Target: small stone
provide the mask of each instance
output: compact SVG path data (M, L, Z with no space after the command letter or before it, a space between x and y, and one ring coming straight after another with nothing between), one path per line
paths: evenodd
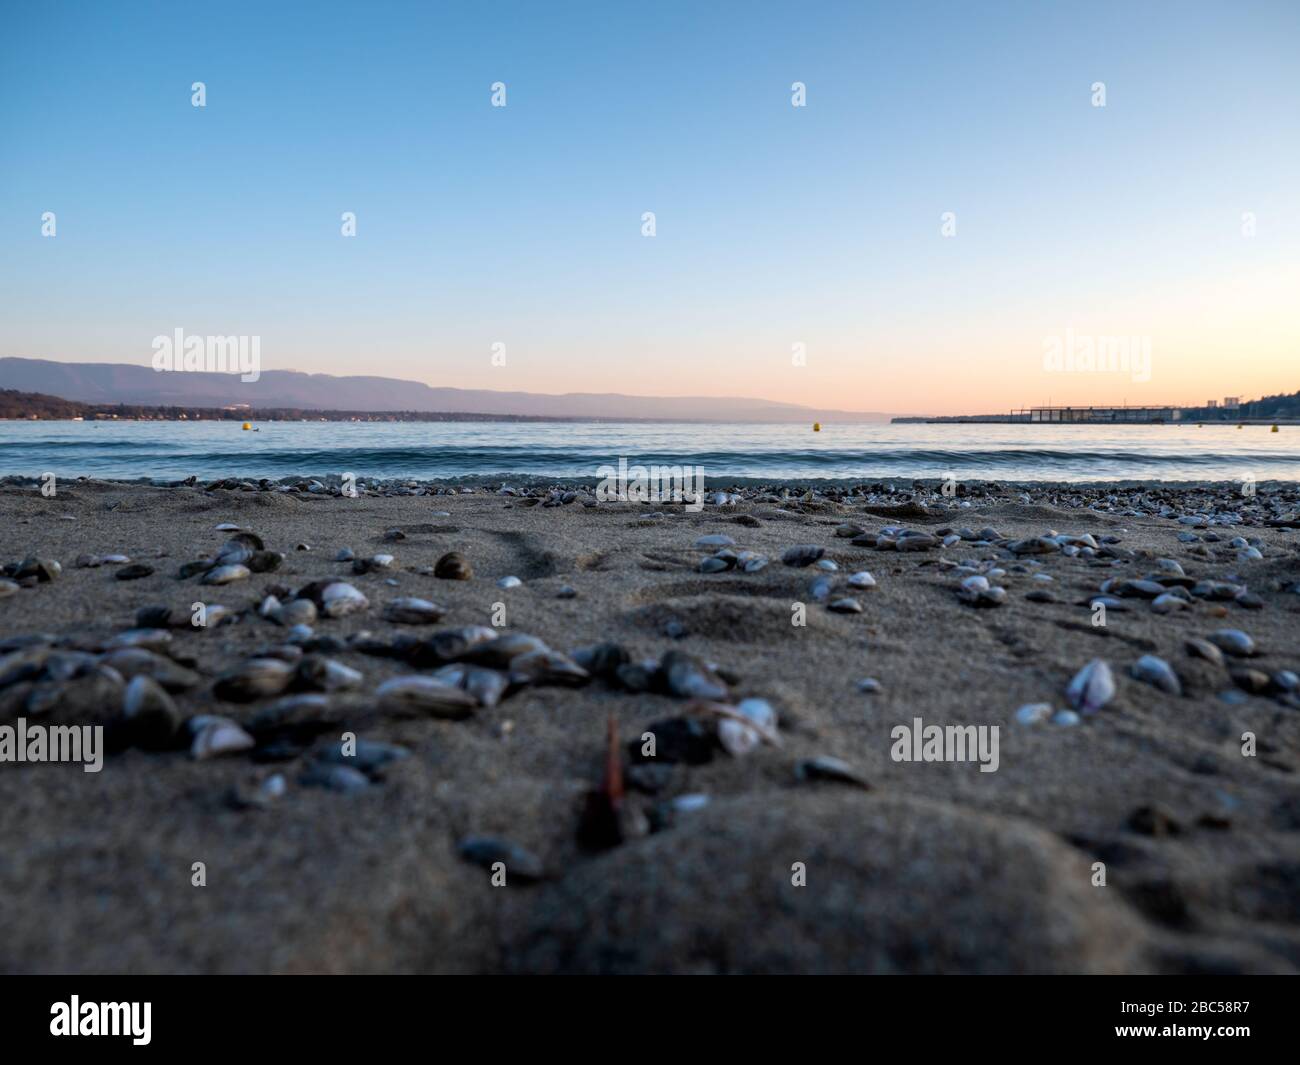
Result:
M205 760L224 755L238 753L252 748L255 744L254 738L236 723L228 719L217 717L205 717L195 733L191 745L190 754L194 760Z
M440 579L455 580L470 580L473 575L473 570L468 560L456 552L449 552L440 557L434 567L434 576Z
M126 581L140 579L150 576L155 572L152 566L142 563L135 563L124 566L115 572L114 576L119 580Z
M461 839L457 848L461 857L495 873L499 864L504 872L506 885L510 883L512 877L525 883L538 881L546 876L544 865L538 857L531 852L507 840L483 836L472 836Z
M1022 725L1032 725L1046 722L1051 718L1053 711L1051 704L1045 703L1025 704L1017 709L1014 715L1016 722Z

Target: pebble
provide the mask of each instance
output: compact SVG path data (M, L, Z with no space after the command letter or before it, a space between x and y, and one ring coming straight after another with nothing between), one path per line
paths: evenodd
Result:
M876 581L872 574L866 571L860 571L851 575L847 580L848 585L854 588L861 589L871 588L876 586Z
M858 681L857 686L858 691L864 693L878 693L884 689L881 683L877 678L867 677Z

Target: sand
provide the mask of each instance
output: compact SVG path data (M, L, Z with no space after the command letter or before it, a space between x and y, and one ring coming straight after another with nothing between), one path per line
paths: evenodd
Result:
M661 830L598 853L580 849L576 835L585 792L601 781L607 716L625 742L683 711L682 700L607 686L526 688L462 721L359 716L358 734L411 748L369 790L352 795L299 783L311 756L261 764L245 753L196 763L185 751L112 753L96 775L72 765L0 765L0 972L375 972L1296 972L1300 961L1300 712L1275 695L1238 697L1225 670L1186 655L1183 639L1232 625L1255 637L1261 670L1300 669L1300 539L1287 528L1228 529L1206 558L1190 554L1174 522L1020 503L1014 494L908 526L991 525L1006 535L1113 533L1140 558L1120 569L1061 555L1039 556L1058 601L1029 602L1030 574L1007 572L1007 604L982 611L960 603L937 559L1013 558L995 548L969 545L905 554L854 546L833 532L846 519L877 530L890 520L848 505L747 503L651 518L652 505L525 507L499 494L342 498L64 481L53 500L26 486L0 488L1 562L37 555L61 560L63 575L0 599L0 639L42 631L88 646L131 627L138 607L204 601L247 611L271 588L339 576L365 591L369 612L317 624L318 634L393 633L378 609L396 595L419 595L449 607L440 627L491 623L494 604L505 603L508 625L564 650L613 639L641 658L683 648L736 674L735 697L764 697L779 711L781 745L673 769L661 794L634 796L647 809L681 795L707 795L703 809L679 810ZM1144 575L1157 557L1175 558L1196 578L1240 572L1264 608L1199 605L1162 617L1140 599L1098 629L1080 600L1110 575ZM261 705L218 702L209 679L286 634L251 611L233 626L174 632L173 653L193 657L205 683L176 698L186 713L217 713L245 723ZM1000 765L893 761L891 729L919 717L927 723L1000 727ZM221 521L252 529L287 557L280 569L217 590L175 576L177 566L221 547ZM1016 708L1044 701L1062 709L1070 676L1093 657L1109 662L1119 687L1115 700L1077 726L1016 724ZM821 543L842 571L871 570L878 585L859 593L863 614L833 614L807 594L814 570L783 567L780 553L795 543ZM544 881L493 886L489 872L456 853L467 834L498 836L533 852L547 868ZM718 532L773 559L760 573L700 574L695 539ZM1144 652L1168 659L1187 687L1180 698L1130 678L1126 669ZM871 787L797 780L796 765L822 755L850 762ZM75 568L77 555L119 552L157 569L143 580L115 580L115 566ZM229 794L279 772L288 791L264 808L236 808ZM365 673L365 691L411 666L347 650L333 657ZM395 569L355 576L333 557L340 547L395 555ZM414 572L454 549L472 560L475 579L449 582ZM1264 559L1240 564L1225 541L1235 533L1262 538ZM1173 820L1174 834L1149 835L1132 818L1146 806ZM0 693L0 725L23 713L12 691ZM119 707L103 704L87 716L110 723ZM791 625L793 603L807 603L807 625ZM193 862L206 864L206 886L191 885ZM1245 732L1257 736L1257 754L1242 755ZM859 692L862 677L878 678L879 692ZM495 583L508 574L525 583L507 591Z

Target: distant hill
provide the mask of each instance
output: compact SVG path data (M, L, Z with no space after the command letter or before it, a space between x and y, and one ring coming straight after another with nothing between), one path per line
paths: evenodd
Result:
M0 387L60 397L85 403L217 408L239 403L261 408L380 412L402 411L617 420L628 419L716 422L887 422L888 413L828 410L759 399L732 397L659 397L585 393L548 394L434 387L418 382L374 376L338 376L287 371L264 371L256 382L242 382L237 375L217 373L157 372L152 367L123 364L67 363L36 359L0 357Z

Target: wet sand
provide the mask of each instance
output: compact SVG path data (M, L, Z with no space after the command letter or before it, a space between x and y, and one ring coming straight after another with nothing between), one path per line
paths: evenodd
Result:
M1 563L37 556L61 561L62 574L0 597L0 641L43 632L62 649L96 653L149 605L222 604L239 614L233 625L173 628L165 653L201 676L173 698L184 715L217 714L247 726L272 698L233 704L214 695L214 677L286 641L287 630L256 614L259 602L327 578L350 582L370 600L369 610L314 625L340 647L321 652L365 675L302 751L257 748L197 762L186 750L115 750L96 774L74 765L0 765L0 972L1292 972L1300 970L1300 708L1278 680L1249 695L1229 670L1300 671L1300 533L1250 520L1296 512L1296 490L1236 527L1193 528L1149 509L1141 516L1069 505L1087 493L1017 489L891 511L878 500L751 496L698 512L629 503L531 505L501 494L340 496L64 481L52 500L32 486L0 486ZM377 711L373 691L390 676L429 671L345 643L365 629L381 640L492 622L504 603L506 625L564 652L614 640L637 661L678 649L720 667L731 702L760 697L778 712L780 744L632 776L626 803L656 830L594 852L577 841L585 794L602 780L610 715L623 745L688 710L686 701L658 691L630 691L599 678L579 687L529 685L459 721ZM1025 554L970 540L916 551L879 550L835 533L841 523L926 530L992 527L1008 538L1087 533L1134 556ZM1097 627L1087 601L1107 578L1144 578L1170 558L1195 580L1238 577L1257 600L1195 601L1168 615L1134 595ZM115 724L121 696L87 693L86 678L22 676L0 689L0 721ZM976 763L893 761L891 729L919 717L927 724L1000 727L999 769L984 774ZM302 783L320 752L345 731L410 749L356 793ZM279 568L218 588L175 576L181 564L221 550L226 522L251 530L285 559ZM1077 724L1017 724L1016 709L1039 702L1065 709L1067 683L1091 659L1108 662L1116 696ZM527 850L544 867L542 880L493 886L491 872L457 852L464 836L490 836ZM794 544L820 544L835 563L833 599L850 593L864 612L835 614L808 592L819 570L781 564ZM1006 602L984 610L962 603L952 566L998 559ZM756 572L701 573L697 539L718 533L771 560ZM1227 628L1246 630L1261 653L1223 666L1188 655L1183 640ZM420 596L448 608L435 625L391 625L380 613L397 596ZM799 763L826 755L847 762L870 786L798 778ZM1142 654L1165 658L1185 689L1176 697L1128 675ZM77 556L119 553L156 571L138 580L118 580L121 563L78 568ZM471 561L472 580L441 580L426 571L451 550ZM335 553L393 554L393 566L358 575ZM1163 502L1181 514L1201 513L1212 496L1167 489ZM260 804L236 801L279 773L285 794ZM1240 560L1233 537L1258 538L1261 558ZM875 587L848 590L846 576L871 571ZM191 885L193 862L206 864L206 887ZM792 625L795 603L806 604L806 625ZM1256 754L1243 756L1243 733L1255 735Z

